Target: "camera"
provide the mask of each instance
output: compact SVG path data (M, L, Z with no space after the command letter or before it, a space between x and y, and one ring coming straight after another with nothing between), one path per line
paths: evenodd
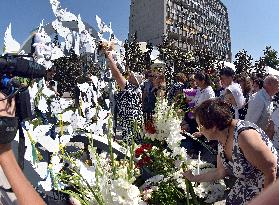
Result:
M11 75L12 77L16 76L28 78L32 79L37 78L41 78L45 76L46 74L46 68L43 66L33 61L25 59L24 57L30 57L30 56L8 54L7 54L1 57L0 58L0 74L4 74Z
M24 57L29 57L31 56L21 55L7 54L0 57L0 90L7 97L4 99L10 99L16 96L16 114L20 121L31 117L32 115L31 108L29 91L27 90L28 86L22 86L21 83L14 77L22 77L31 79L38 78L42 78L46 76L46 68L43 66L33 61L25 59Z

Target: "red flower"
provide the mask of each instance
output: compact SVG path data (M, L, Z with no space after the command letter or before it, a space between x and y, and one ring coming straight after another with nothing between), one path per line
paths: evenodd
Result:
M144 164L148 164L151 163L151 158L147 156L146 156L143 158Z
M156 133L156 129L154 123L150 120L146 122L145 125L145 129L147 133L151 134L155 134Z
M141 146L143 149L148 151L152 149L152 144L142 144Z
M147 156L145 156L145 157L137 162L136 166L137 168L141 168L146 165L152 162L151 158Z
M144 165L142 158L141 160L139 160L136 164L137 169L138 168L142 168Z
M137 158L143 154L144 152L144 148L142 146L138 148L135 150L135 157Z

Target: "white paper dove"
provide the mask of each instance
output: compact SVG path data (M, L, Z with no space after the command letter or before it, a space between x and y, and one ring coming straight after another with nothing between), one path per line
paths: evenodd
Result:
M43 113L47 113L49 111L48 108L47 100L43 97L41 96L37 106L39 110Z
M79 33L80 35L82 31L86 30L86 29L85 25L81 19L81 18L80 14L79 14L77 19L79 31Z
M110 26L107 26L101 19L98 15L96 15L96 19L97 25L99 29L99 32L102 33L109 32L107 33L113 34L113 32L111 28L111 23Z
M69 49L72 48L73 42L73 38L71 30L68 28L63 26L61 20L60 22L57 18L56 20L52 22L52 26L57 32L60 36L64 38L65 42L65 47L67 50L71 50Z
M111 28L111 24L110 27L106 25L98 15L96 15L96 19L97 25L99 29L98 34L98 38L99 36L100 40L105 42L107 41L109 41L103 38L103 34L107 32L107 34L108 32L110 37L111 37L113 33L112 29Z
M18 52L20 48L20 44L12 37L11 24L12 23L10 23L6 30L4 40L4 53L16 53Z
M81 19L80 15L78 15L78 24L80 41L79 44L80 50L80 54L91 53L95 53L96 47L97 47L95 41L95 40L88 31L87 31L85 26Z
M40 125L35 128L32 133L32 138L33 136L34 140L41 144L44 148L50 152L55 153L59 151L59 140L57 136L55 139L53 139L50 137L48 132L52 126L53 125Z
M54 14L56 17L57 18L61 21L76 21L77 19L77 17L66 9L67 8L63 9L62 9L59 1L57 0L50 0L50 3L52 7L52 10Z

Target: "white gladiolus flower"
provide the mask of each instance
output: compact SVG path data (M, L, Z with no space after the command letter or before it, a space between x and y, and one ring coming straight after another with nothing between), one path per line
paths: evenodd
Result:
M51 90L46 86L44 86L42 91L42 95L43 94L49 98L50 97L55 95L55 92Z
M50 108L52 113L54 114L58 114L63 112L63 108L62 110L59 100L55 99L51 101Z
M29 92L31 100L33 100L36 96L36 95L38 92L38 85L35 81L33 85L28 87Z
M73 105L74 101L72 100L65 99L63 98L59 98L59 102L62 110L64 110L68 108L72 105Z
M31 132L31 135L35 141L39 143L46 149L50 152L54 153L59 151L59 140L57 137L54 139L52 139L49 135L48 131L49 131L52 126L53 125L40 125L35 128L33 132ZM48 136L47 134L48 133Z
M166 150L163 150L163 155L166 157L168 157L172 154Z
M153 189L146 189L148 190L144 190L143 193L143 197L144 201L146 201L150 199L152 195Z
M180 171L175 171L177 172L173 173L173 178L176 179L180 179L178 178L182 177L182 172L179 170Z
M39 101L38 104L38 109L43 113L49 112L48 111L48 107L47 100L43 97L41 96Z
M131 184L127 181L121 178L119 178L119 179L111 181L111 197L114 205L137 205L142 201L140 197L140 192L138 188L134 185Z
M86 165L79 160L76 160L76 163L79 169L79 171L83 178L92 186L94 186L96 182L95 173L95 167L91 166L90 167L88 166L84 166Z
M54 155L54 157L53 155L51 159L52 169L53 173L56 174L63 168L63 163L60 162L60 158L56 155Z
M28 130L30 129L33 130L33 124L28 121L26 121L25 120L24 125L27 131Z
M88 133L91 133L98 136L102 136L103 138L103 124L101 123L96 122L98 123L96 124L91 124L85 128Z
M201 183L199 186L195 187L193 187L196 195L201 198L205 198L206 194L206 188L205 183Z
M65 112L62 114L62 121L65 122L69 122L70 123L71 122L71 118L74 113L72 110L69 110Z
M86 81L85 83L79 84L78 85L79 90L82 92L86 92L90 86Z
M67 100L63 98L59 98L61 99L53 99L51 102L50 107L53 114L57 114L61 113L66 109L73 104L73 101L71 100Z
M74 130L77 129L81 129L85 128L86 123L86 119L79 115L77 111L76 112L76 113L72 115L71 120L71 124Z
M32 165L32 166L36 172L40 177L40 178L45 179L47 177L48 171L48 163L46 162L40 162L38 163Z
M177 181L177 184L179 188L183 189L186 194L187 191L187 186L185 182L185 179L183 178L179 178L175 181Z
M73 136L71 135L62 135L60 138L60 143L63 147L64 146L68 143L69 143L71 139Z
M42 186L43 190L47 191L51 191L53 187L52 184L52 180L50 176L50 174L49 174L46 180L42 181L39 182L38 185Z
M73 135L74 131L72 126L70 125L67 126L67 132L70 134L68 135Z

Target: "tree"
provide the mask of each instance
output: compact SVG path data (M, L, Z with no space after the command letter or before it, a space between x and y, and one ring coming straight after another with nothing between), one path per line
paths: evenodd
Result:
M257 61L255 61L255 64L253 74L255 76L263 79L267 74L265 69L266 65L265 58L262 58L262 57Z
M173 41L172 41L167 37L163 39L163 43L160 45L158 47L160 53L159 58L165 62L166 66L164 72L166 80L167 88L168 89L175 75L180 72L187 73L192 73L195 63L194 59L193 54L192 52L187 52L184 50L175 46Z
M245 74L246 75L250 75L252 72L253 62L252 64L253 57L252 59L251 55L248 55L246 50L242 49L244 50L238 52L235 56L235 59L234 64L236 68L236 73L237 75L241 75Z
M279 60L277 55L278 53L277 51L271 48L271 46L266 46L265 50L264 51L264 61L266 65L267 66L268 66L277 70L279 70Z
M147 48L148 48L146 52L143 52L140 48L139 42L137 41L136 36L137 35L133 35L132 39L129 43L126 39L124 46L125 50L125 55L124 60L126 61L126 65L130 71L138 72L143 73L143 71L150 68L151 62L150 57L150 53L151 53L153 48L152 45L148 44Z

